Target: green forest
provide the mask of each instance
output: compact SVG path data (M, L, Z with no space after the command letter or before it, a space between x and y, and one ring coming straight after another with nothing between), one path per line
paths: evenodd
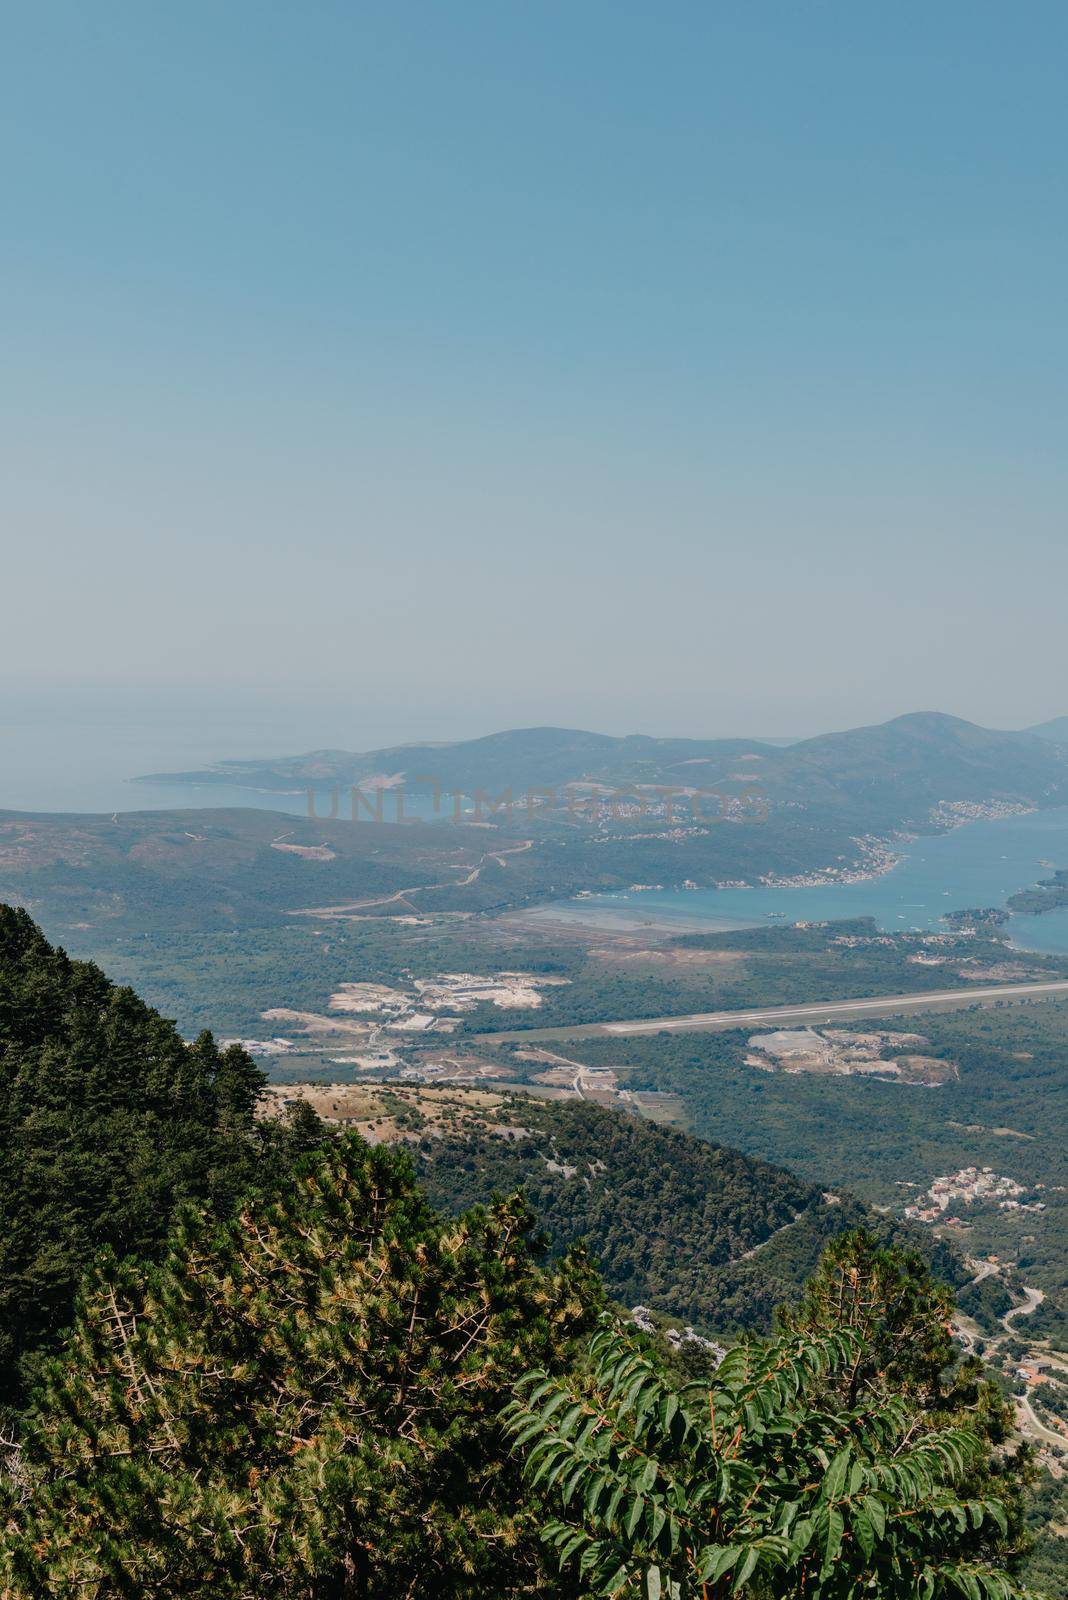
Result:
M1047 1295L1031 1327L1068 1349L1068 1074L1068 1006L1060 1000L1031 1005L879 1018L880 1028L922 1029L933 1053L958 1062L960 1078L933 1089L868 1079L761 1071L747 1064L745 1032L666 1034L606 1040L584 1037L566 1041L567 1055L588 1064L624 1071L628 1089L667 1092L680 1097L690 1131L786 1167L811 1183L845 1187L869 1202L901 1212L905 1201L937 1177L970 1165L989 1166L1026 1186L1041 1185L1042 1211L1025 1214L986 1207L967 1208L960 1245L978 1256L993 1250L1025 1272Z
M306 1109L269 1124L255 1115L263 1078L248 1056L203 1034L190 1043L132 992L47 943L26 912L0 907L0 1071L3 1077L3 1408L0 1450L0 1591L11 1600L171 1600L310 1600L684 1595L1018 1597L1050 1571L1049 1541L1035 1545L1034 1467L1027 1449L1009 1444L1007 1404L975 1359L963 1359L946 1332L952 1293L912 1249L856 1228L827 1237L808 1283L760 1332L741 1335L723 1361L700 1350L685 1363L660 1334L637 1329L619 1302L640 1285L685 1315L715 1292L716 1273L815 1203L806 1184L736 1154L588 1108L570 1121L549 1107L531 1142L453 1151L395 1150L327 1129ZM585 1156L619 1175L615 1206L634 1226L613 1232L592 1180L586 1215L565 1220L531 1170L550 1147L561 1170ZM687 1285L663 1276L668 1251L696 1261ZM602 1280L589 1257L619 1258Z
M434 1203L447 1212L461 1211L489 1195L524 1190L556 1254L580 1240L589 1249L610 1293L628 1307L639 1303L718 1335L770 1330L779 1304L796 1298L829 1241L844 1230L862 1225L888 1241L922 1247L945 1282L962 1283L967 1276L954 1252L917 1232L900 1228L846 1193L829 1196L780 1167L632 1116L578 1101L527 1101L514 1109L523 1126L474 1138L468 1133L423 1138L417 1145L420 1177Z

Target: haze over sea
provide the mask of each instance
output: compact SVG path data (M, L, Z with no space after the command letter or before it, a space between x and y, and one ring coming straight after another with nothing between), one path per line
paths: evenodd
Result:
M0 810L90 813L200 807L255 807L295 813L307 812L306 793L264 793L240 787L146 784L130 781L145 772L199 770L223 759L250 759L344 744L347 749L370 749L429 737L447 740L471 735L467 721L431 716L415 720L399 714L379 719L340 707L336 699L295 696L292 702L264 695L169 696L132 689L105 693L89 689L0 697Z

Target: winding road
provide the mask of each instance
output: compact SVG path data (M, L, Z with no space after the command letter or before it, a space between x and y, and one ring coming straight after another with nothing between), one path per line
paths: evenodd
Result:
M478 880L487 861L492 861L502 868L507 868L506 857L524 852L532 848L534 840L525 840L516 846L484 852L477 863L460 878L403 888L387 895L337 905L306 908L290 911L286 915L324 919L344 919L374 908L391 905L404 905L412 912L418 913L419 909L410 900L410 896L448 888L466 887Z

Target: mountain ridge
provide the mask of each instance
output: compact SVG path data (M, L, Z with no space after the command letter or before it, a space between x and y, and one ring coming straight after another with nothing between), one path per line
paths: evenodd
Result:
M1068 716L1060 716L1035 725L1026 731L1038 737L1057 743L1068 744Z
M859 831L917 826L938 804L968 802L1028 806L1068 802L1068 748L1032 731L996 731L944 713L921 710L882 723L818 735L784 746L743 739L698 740L637 735L617 737L579 730L542 727L509 730L444 745L397 746L369 752L317 751L267 762L226 762L197 773L152 775L156 781L241 784L268 790L387 784L474 794L509 789L515 796L536 788L591 785L748 793L758 789L773 803L826 812L852 821Z

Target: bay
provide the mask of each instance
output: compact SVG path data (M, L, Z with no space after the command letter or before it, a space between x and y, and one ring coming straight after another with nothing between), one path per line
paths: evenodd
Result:
M669 888L585 896L544 908L546 917L603 926L722 930L804 921L816 922L871 917L883 931L938 930L945 912L980 907L1004 907L1010 896L1068 865L1068 808L1058 808L988 821L969 822L941 835L926 837L901 845L902 860L888 873L862 881L801 887L766 887L683 890ZM1035 916L1013 917L1007 933L1020 948L1068 952L1068 913L1067 909Z

